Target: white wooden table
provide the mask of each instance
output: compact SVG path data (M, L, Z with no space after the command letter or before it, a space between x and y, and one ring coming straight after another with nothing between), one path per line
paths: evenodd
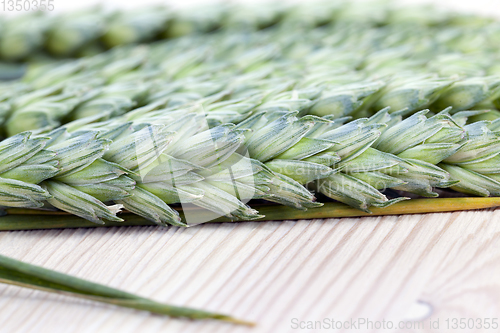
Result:
M397 326L401 320L416 318L411 309L419 300L433 306L431 320L439 320L440 330L429 329L429 318L423 320L424 329L378 330L400 332L495 332L499 330L446 330L446 318L500 318L500 209L455 213L299 221L210 224L184 229L177 228L135 227L7 232L0 232L0 254L12 257L143 295L164 302L219 311L259 323L254 329L213 321L196 322L169 318L11 286L0 285L0 332L296 332L331 331L322 326L323 330L292 329L298 325L307 325L308 321L364 319L374 321L391 321ZM363 332L362 327L344 331Z

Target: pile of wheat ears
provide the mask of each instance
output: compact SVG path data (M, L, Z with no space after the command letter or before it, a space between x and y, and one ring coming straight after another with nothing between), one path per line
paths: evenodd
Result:
M251 199L262 199L305 210L321 206L313 193L318 193L369 213L370 206L385 207L408 198L408 193L426 197L439 196L434 188L446 188L476 196L500 196L500 112L495 109L500 106L500 22L486 18L453 13L425 7L399 7L383 3L327 2L301 5L212 5L202 9L173 11L162 7L130 12L87 11L57 16L29 15L4 20L0 43L0 56L6 61L25 61L28 65L21 78L0 83L0 129L4 139L0 143L0 205L4 207L56 208L98 223L122 220L116 214L122 208L162 225L187 225L170 205L189 203L221 216L246 220L263 217L246 203ZM393 189L399 195L387 198L385 189Z

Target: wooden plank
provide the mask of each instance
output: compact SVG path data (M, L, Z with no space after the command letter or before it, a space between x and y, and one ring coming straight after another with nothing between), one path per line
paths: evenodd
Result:
M136 227L0 232L0 253L167 302L226 312L242 318L257 321L259 325L252 329L214 322L194 322L166 318L139 312L8 286L0 286L0 332L135 332L139 330L151 332L293 332L291 320L316 321L331 317L336 320L365 317L373 321L385 319L397 322L405 319L411 306L420 299L434 306L433 319L439 318L442 332L447 318L473 318L498 317L500 310L500 229L499 210L454 213L274 222L257 222L208 224L185 229L178 228ZM399 330L399 332L431 332L425 319L425 330Z

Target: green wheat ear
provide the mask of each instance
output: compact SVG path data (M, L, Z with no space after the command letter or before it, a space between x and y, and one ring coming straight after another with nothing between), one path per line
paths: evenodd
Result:
M495 54L498 28L493 21L417 7L413 10L375 2L360 8L346 1L333 4L242 6L206 6L204 13L153 7L134 12L83 11L56 17L34 15L6 20L0 47L0 57L17 61L42 48L59 56L88 55L69 61L49 61L31 66L24 77L14 83L0 86L0 116L2 133L21 148L17 155L10 149L0 150L2 205L13 207L55 207L98 223L121 220L115 214L123 207L161 225L187 225L170 205L187 202L233 219L258 219L262 215L245 203L252 198L264 199L303 209L321 206L310 189L368 212L371 206L383 207L405 198L388 199L382 191L388 188L430 197L438 195L434 188L449 188L475 195L497 194L497 113L483 111L498 104L500 93L499 72ZM40 29L32 33L21 24L29 22ZM112 50L100 53L99 49L114 46ZM238 163L248 165L243 173ZM13 42L21 35L24 42Z

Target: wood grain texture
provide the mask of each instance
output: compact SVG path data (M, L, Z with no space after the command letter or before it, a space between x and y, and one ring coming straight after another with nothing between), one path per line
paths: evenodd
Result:
M256 321L259 325L252 329L212 321L198 322L166 318L145 313L9 286L0 285L0 332L7 332L234 332L312 332L316 330L292 329L292 320L315 321L331 318L342 320L361 318L399 322L407 318L409 308L419 300L431 304L434 309L432 319L440 319L440 331L428 327L428 319L423 320L424 329L391 330L395 332L444 332L446 318L500 318L500 211L487 210L456 213L274 222L257 222L210 224L189 228L125 227L119 228L0 232L0 253L9 256L173 304L198 307L231 314L241 318ZM468 328L462 332L485 331ZM370 330L343 330L361 332Z

